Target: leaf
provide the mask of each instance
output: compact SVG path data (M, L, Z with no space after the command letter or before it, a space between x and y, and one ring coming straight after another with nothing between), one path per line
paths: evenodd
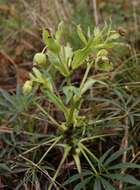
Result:
M101 31L100 31L99 27L95 27L94 30L94 35L95 37L101 35Z
M96 178L94 185L94 186L93 190L103 190L101 188L101 184L99 180L99 178Z
M94 156L95 155L91 153L93 152L89 152L91 151L87 149L84 145L80 143L80 144L79 148L81 152L90 166L96 175L97 173L96 168L95 167L93 163L94 162L91 162L89 155L93 157L93 160L94 158L97 162L97 158Z
M84 84L82 89L81 90L81 95L84 94L87 90L91 89L91 88L96 81L97 80L95 80L91 78L87 79L87 80Z
M67 65L66 66L65 62L66 61L62 62L64 60L61 60L62 58L63 57L59 58L61 57L56 54L50 51L48 51L48 58L53 67L57 70L64 76L66 77L69 76L70 73L69 72Z
M110 48L115 46L118 44L115 42L109 42L106 40L108 36L106 34L108 29L108 33L110 34L110 26L109 29L107 26L107 24L101 32L98 27L94 29L94 34L92 35L91 36L87 42L86 44L84 37L82 32L81 34L81 30L79 27L79 32L80 38L84 41L85 47L82 49L78 49L78 50L74 52L74 55L72 63L72 69L76 69L80 66L85 62L89 55L90 54L94 52L95 53L100 50L103 49ZM103 69L107 71L112 70L112 63L107 63L103 64Z
M81 90L81 95L85 93L87 90L92 89L90 88L94 85L92 84L99 83L105 85L106 85L104 82L90 78L88 79L87 80L84 85L82 89Z
M104 163L104 165L107 165L113 161L118 158L126 151L130 150L132 148L127 148L129 149L124 149L126 150L122 149L117 151L110 156Z
M120 36L120 34L114 31L114 32L115 33L110 35L108 40L110 40L110 41L118 39Z
M67 115L68 114L67 111L68 113L67 109L63 103L60 97L55 95L55 94L50 91L44 91L44 93L54 105L60 109L63 113Z
M42 84L43 76L42 78L42 73L35 67L32 68L32 69L35 76L36 77L35 80L38 79L38 83L40 81Z
M136 178L131 175L125 174L110 174L110 176L109 174L110 178L124 182L136 185L140 186L140 181L136 179Z
M130 111L135 108L135 105L136 107L139 103L140 105L140 99L136 99L136 97L134 103L130 106L128 107L128 111Z
M89 54L90 53L88 48L86 47L87 48L80 49L74 52L74 55L72 63L72 69L76 69L85 62L85 61Z
M72 63L72 68L75 69L76 69L83 64L91 52L92 53L94 50L96 53L96 49L94 45L94 36L92 35L87 44L83 49L79 49L74 52L74 55Z
M112 147L102 155L99 160L98 165L101 166L102 165L104 161L112 150L113 150L114 147Z
M64 86L63 89L63 93L65 94L66 98L66 104L68 104L71 99L74 95L79 95L79 89L74 86Z
M80 174L82 170L81 168L81 164L80 159L78 154L74 154L73 157L75 161L76 166L79 173Z
M69 179L65 181L63 185L67 185L80 179L81 175L82 177L87 176L93 174L91 172L87 170L88 171L85 171L80 174L76 174L70 177L69 178Z
M61 37L64 32L64 23L65 22L61 21L58 26L58 28L55 34L55 37L58 42L60 41Z
M33 69L33 74L30 74L30 79L31 77L30 83L29 83L32 88L32 82L36 82L42 84L44 88L46 88L50 90L51 91L53 91L53 83L52 85L53 82L49 74L45 73L41 73L36 67L33 67L32 71ZM27 84L28 86L28 83Z
M42 34L43 40L45 44L48 48L49 50L56 54L58 54L59 53L61 48L60 45L57 40L53 39L52 36L51 37L48 31L44 29Z
M125 168L129 168L140 169L140 165L133 163L120 163L118 164L110 167L107 169L111 170Z
M73 53L73 52L72 48L68 45L63 47L64 49L66 62L68 62L68 58L69 59L72 57Z
M6 164L2 163L0 163L0 173L2 174L4 172L11 172L11 170Z
M104 188L106 189L104 190L116 190L108 181L101 177L100 178L100 179Z
M0 92L5 99L12 105L14 106L14 102L11 97L9 93L3 90L0 90Z
M88 177L81 182L77 184L74 188L74 190L80 190L84 188L91 180L93 177L91 176L89 177Z
M108 51L106 49L102 49L97 53L97 57L107 56L108 55Z
M79 24L77 27L77 32L80 39L85 45L87 45L87 41L85 36Z
M69 75L70 74L69 69L70 66L73 53L73 52L72 48L68 45L67 46L63 46L61 47L61 51L59 56L60 64L60 70L62 67L65 72L65 75Z

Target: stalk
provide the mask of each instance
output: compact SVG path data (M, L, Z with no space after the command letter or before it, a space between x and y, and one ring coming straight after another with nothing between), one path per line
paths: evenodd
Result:
M121 149L127 150L126 149L128 148L128 138L129 134L128 119L128 115L125 119L125 124L124 137L123 137L121 145ZM127 161L127 151L125 151L123 154L122 159L122 163L128 162ZM123 182L120 181L119 186L119 190L123 190L124 189L123 186ZM122 168L121 170L121 174L125 174L126 170L126 168Z

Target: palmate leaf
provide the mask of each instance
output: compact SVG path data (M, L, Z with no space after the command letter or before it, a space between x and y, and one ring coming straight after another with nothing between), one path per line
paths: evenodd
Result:
M100 31L97 27L94 31L94 32L93 36L92 34L88 41L86 39L79 25L77 31L80 38L83 42L85 45L86 46L82 49L79 49L74 52L74 54L72 64L72 68L73 70L76 69L83 64L91 53L96 53L100 50L102 49L111 48L117 45L119 43L114 42L114 39L113 39L109 41L108 40L111 31L111 27L108 27L107 25ZM104 69L108 70L112 69L112 64L107 64L109 65L104 65ZM105 34L108 33L108 35Z
M19 114L25 111L26 109L27 111L30 105L31 107L31 105L33 98L31 94L27 96L23 96L21 92L22 92L20 88L19 90L21 91L17 93L19 94L11 94L5 91L1 90L0 93L0 115L2 115L5 117L3 118L8 118L10 122L18 118L17 117L17 116L21 115ZM20 118L19 116L18 119Z
M93 43L94 36L92 36L90 40L89 40L87 44L84 48L76 50L74 53L74 55L72 63L72 69L76 69L84 63L91 52L95 51Z

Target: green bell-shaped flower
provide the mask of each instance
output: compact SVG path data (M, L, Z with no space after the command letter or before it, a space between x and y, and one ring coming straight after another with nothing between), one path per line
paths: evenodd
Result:
M45 54L40 52L41 53L36 53L33 59L34 66L35 65L45 65L47 63L47 59Z
M95 62L95 67L97 70L109 72L110 71L113 69L113 65L111 61L110 61L108 57L104 56L100 56L102 57L98 57Z

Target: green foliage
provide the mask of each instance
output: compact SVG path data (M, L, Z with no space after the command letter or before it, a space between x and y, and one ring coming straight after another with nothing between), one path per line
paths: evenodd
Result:
M140 184L140 182L137 180L132 176L127 174L127 175L116 173L116 169L129 168L140 168L140 166L136 164L132 163L122 163L114 165L114 164L111 165L112 162L116 163L116 160L123 154L124 150L120 150L116 152L114 152L109 158L109 155L112 150L112 148L111 148L101 156L97 163L96 167L98 167L98 169L96 169L97 173L95 175L94 171L90 170L87 170L85 171L81 174L85 179L76 185L74 188L79 190L84 188L84 187L93 189L102 189L102 188L106 190L108 189L112 190L116 189L114 185L113 186L111 180L118 180L127 183L134 184L139 186ZM64 185L69 185L67 184L72 183L79 180L80 179L80 175L76 174L76 175L71 176L68 180L64 182ZM95 165L95 164L92 160L88 163ZM115 173L113 171L114 169Z
M18 86L17 88L16 95L12 95L5 91L1 90L0 93L0 116L1 120L5 119L9 121L7 122L17 122L22 120L22 114L25 113L32 104L32 95L23 96L20 88Z
M89 134L91 125L94 125L92 120L86 115L81 115L81 110L84 106L85 98L96 83L106 88L108 87L107 81L94 79L94 76L90 75L91 70L99 70L105 73L113 70L113 62L108 61L112 55L109 55L109 50L113 50L116 46L122 44L118 41L119 35L116 31L112 30L110 26L105 25L104 29L95 28L93 34L89 36L84 34L80 26L77 27L77 32L80 38L83 43L84 47L76 50L74 50L68 45L61 45L60 39L63 32L61 26L57 31L57 35L52 35L46 30L43 31L43 39L46 46L43 50L43 56L46 56L48 60L47 66L39 64L37 67L34 66L30 75L30 80L26 82L23 88L23 92L29 92L36 87L40 89L42 96L60 112L62 113L62 118L57 119L50 113L48 108L44 108L36 99L35 104L42 114L47 117L48 122L55 128L56 136L51 138L46 138L47 150L37 163L37 167L39 167L42 161L51 155L51 152L57 150L61 150L62 154L59 164L57 164L56 171L52 173L48 174L50 181L47 189L51 190L54 186L57 190L61 185L59 182L59 177L62 172L62 168L68 159L73 160L76 166L78 174L71 177L63 184L66 185L71 184L77 180L74 190L79 190L84 188L97 189L110 189L114 190L117 186L112 183L116 180L133 184L140 185L140 182L134 177L128 174L122 175L118 170L125 168L140 169L139 165L132 163L120 163L118 160L126 150L119 150L110 155L112 148L110 149L98 158L94 150L91 149L88 145L89 142L94 143L99 139L104 138L109 135L97 130L94 134L94 127ZM127 114L129 120L128 112L138 104L136 103L130 106L131 98L125 101L121 93L116 90L115 92L119 98L117 102L110 100L103 99L103 100L117 107L116 115L113 107L113 113L110 112L106 118L110 121L124 111L124 118ZM76 71L83 68L84 72L82 76L79 85L77 86L72 82L72 78ZM57 85L57 76L62 76L64 81L61 85ZM86 167L86 174L84 171L82 160L83 160ZM95 101L97 99L91 96L89 100ZM34 150L35 147L30 149L27 153ZM98 99L102 101L102 98ZM120 113L118 111L120 107ZM21 157L24 159L21 153Z
M77 27L77 33L82 43L82 47L76 50L68 44L61 42L61 34L63 37L63 25L61 22L55 34L51 34L48 30L43 29L43 41L45 46L41 52L34 55L34 64L30 75L30 79L26 81L21 92L18 87L15 95L2 91L1 90L0 103L1 110L0 114L1 122L6 123L5 119L9 120L10 126L14 128L14 133L6 135L0 135L6 147L0 156L1 162L0 166L4 172L4 177L12 178L13 174L24 173L24 177L20 176L19 184L14 187L21 189L25 184L33 186L36 185L37 181L40 181L41 189L44 185L48 190L57 189L72 189L76 190L85 189L104 190L108 189L112 190L117 189L121 181L126 189L130 186L128 184L140 186L139 180L129 173L128 169L139 170L140 166L136 163L121 161L124 153L131 155L132 148L121 148L114 141L118 138L117 141L121 142L122 131L134 126L137 121L135 118L139 116L139 98L137 98L120 87L114 87L109 77L115 69L116 65L112 55L118 47L121 48L123 44L119 40L120 35L107 24L101 30L98 26L93 30L93 34L85 34L79 24ZM7 159L3 164L3 158L8 154L8 158L14 157L15 161ZM79 81L74 79L77 74L77 72L81 72ZM114 149L110 145L114 143L116 145ZM96 106L101 106L101 109L96 110ZM119 79L117 79L115 85L119 84ZM122 169L127 170L122 175ZM98 148L100 143L103 149ZM97 89L101 89L101 92Z
M30 75L30 79L26 81L21 92L18 87L16 93L0 91L0 176L2 188L11 189L39 189L43 190L48 189L70 189L78 190L82 189L107 190L118 190L121 183L123 184L123 190L139 190L140 182L137 180L140 179L139 150L140 137L139 133L140 101L139 96L140 90L139 85L140 78L139 53L139 41L138 26L139 4L137 0L134 4L127 1L117 1L112 4L112 1L98 1L97 9L100 23L106 18L111 16L116 30L112 30L111 26L106 24L102 29L98 27L93 27L94 20L92 7L88 1L82 0L67 1L67 7L60 4L65 1L50 1L54 10L50 10L48 2L48 15L45 17L41 7L45 0L39 5L38 1L16 1L0 0L5 6L0 7L2 11L0 19L1 27L0 25L1 32L0 36L1 42L0 48L11 54L16 49L15 45L23 46L28 53L32 58L33 50L39 49L39 52L35 54L33 61L33 67ZM45 27L51 25L51 29L55 28L58 21L62 15L61 13L68 15L68 19L66 24L60 23L55 33ZM43 25L43 39L41 42L38 28ZM73 15L69 17L69 12L68 3L72 6ZM33 3L39 8L40 13L35 11ZM126 161L122 162L123 155L126 155ZM122 35L121 41L129 43L129 45L119 42ZM24 50L20 56L24 60ZM58 9L62 10L59 17ZM46 46L41 50L43 43ZM54 7L58 6L55 13ZM124 134L127 129L129 134Z

